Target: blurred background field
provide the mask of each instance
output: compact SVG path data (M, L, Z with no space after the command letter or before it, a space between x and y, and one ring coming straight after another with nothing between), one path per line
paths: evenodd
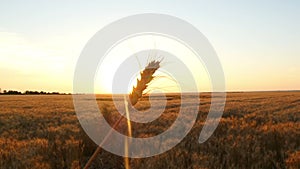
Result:
M202 144L198 144L198 138L209 110L210 102L210 93L201 93L199 112L196 124L182 142L169 151L157 156L141 159L129 159L131 168L231 168L284 168L295 169L300 168L300 92L241 92L237 93L227 93L227 100L224 114L217 129L209 140ZM0 95L0 169L16 169L30 168L34 169L47 168L59 169L82 168L97 147L82 130L75 113L71 95ZM156 135L167 129L174 121L180 108L180 95L170 94L167 98L167 108L159 118L148 124L132 123L134 137L148 137ZM91 168L124 168L123 158L102 150L94 162ZM117 120L119 115L115 108L109 95L96 95L100 110L111 125ZM137 108L145 110L150 106L146 98L143 98L141 102L137 104ZM126 120L123 120L116 130L122 133L126 132ZM191 108L196 105L190 104Z

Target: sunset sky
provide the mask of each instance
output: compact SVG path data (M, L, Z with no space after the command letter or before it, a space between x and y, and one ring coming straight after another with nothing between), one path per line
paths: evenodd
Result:
M192 1L165 0L139 1L86 1L41 1L37 0L19 1L12 0L7 2L2 1L0 5L0 89L24 90L37 90L67 92L72 92L73 75L76 63L81 51L88 40L99 30L104 26L123 17L141 13L157 13L168 14L186 20L200 30L208 39L216 51L223 66L226 82L227 91L282 90L300 90L300 10L300 1L295 0L283 1L276 0L256 1L200 1L196 0ZM109 92L108 88L104 87L97 92Z

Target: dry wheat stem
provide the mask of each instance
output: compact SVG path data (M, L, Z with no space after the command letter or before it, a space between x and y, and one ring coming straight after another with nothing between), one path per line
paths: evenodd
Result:
M129 145L128 141L129 143L131 136L132 138L131 123L129 113L128 104L125 94L124 97L124 101L126 114L127 122L128 136L130 137L125 137L125 143L124 148L125 154L126 156L124 157L125 169L130 169L129 158L128 159L129 149L130 148Z
M133 105L135 105L142 96L144 91L148 86L150 82L154 79L154 74L156 71L156 70L160 68L160 64L162 60L163 59L159 60L156 60L150 61L143 71L140 73L141 79L137 79L137 83L136 87L133 87L132 91L129 96L130 103ZM88 169L99 153L100 153L102 145L104 144L112 133L113 129L115 129L124 117L122 115L107 134L96 150L93 154L89 160L86 164L84 168L84 169ZM128 130L131 134L131 129L128 128ZM129 118L129 114L127 114L128 116ZM126 103L125 106L127 107ZM132 128L129 126L128 126L128 127ZM130 120L129 123L130 125Z
M84 168L84 169L88 169L91 165L92 163L100 152L101 151L101 147L102 147L105 142L106 144L106 142L111 134L112 134L113 131L119 124L124 117L122 115L110 130L107 134L103 140L99 145L96 150L90 158L88 162L86 164Z

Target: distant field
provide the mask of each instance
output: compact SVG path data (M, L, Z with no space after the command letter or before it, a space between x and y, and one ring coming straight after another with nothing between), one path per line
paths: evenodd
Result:
M130 159L130 166L137 169L168 168L271 168L287 168L296 169L300 168L300 92L244 92L239 93L227 93L225 112L217 129L209 140L202 144L198 144L198 137L208 112L210 104L210 93L204 93L200 95L201 100L197 122L184 140L171 150L157 156L143 159ZM0 95L0 169L48 169L81 168L87 161L97 147L82 130L75 113L71 95ZM159 134L169 127L175 120L180 107L180 96L172 94L168 96L167 109L158 119L148 124L132 123L133 137L149 137ZM102 150L91 168L124 168L123 158ZM109 95L96 95L99 106L108 122L112 124L118 119L118 115ZM136 105L138 109L146 110L149 106L148 100L144 99ZM126 134L126 122L124 119L118 127L118 131ZM190 107L197 106L191 103Z

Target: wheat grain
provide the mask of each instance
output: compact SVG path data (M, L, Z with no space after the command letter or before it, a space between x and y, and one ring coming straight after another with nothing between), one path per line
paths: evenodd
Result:
M148 86L148 85L154 78L154 73L155 73L157 69L159 69L161 61L157 60L152 60L154 61L150 61L143 71L140 74L141 78L136 80L138 81L137 82L136 87L133 87L132 91L129 96L130 103L134 106L142 96L144 91Z
M153 80L155 71L160 67L161 60L152 60L154 61L150 61L143 71L140 73L141 79L137 79L137 83L136 87L133 87L132 91L129 96L129 99L132 105L135 105L138 101L138 99L142 97L143 91L147 88L149 83ZM93 161L101 150L102 145L105 143L111 134L113 130L114 129L115 129L124 117L122 115L122 117L118 119L118 120L111 129L97 148L86 164L84 168L84 169L88 169L92 163ZM127 119L128 127L129 127L128 130L129 135L131 135L130 119ZM126 109L127 113L127 117L129 117L129 113L128 109ZM128 163L128 157L127 159L125 158L127 161L126 163ZM127 107L126 103L125 106ZM130 167L125 167L128 168Z

